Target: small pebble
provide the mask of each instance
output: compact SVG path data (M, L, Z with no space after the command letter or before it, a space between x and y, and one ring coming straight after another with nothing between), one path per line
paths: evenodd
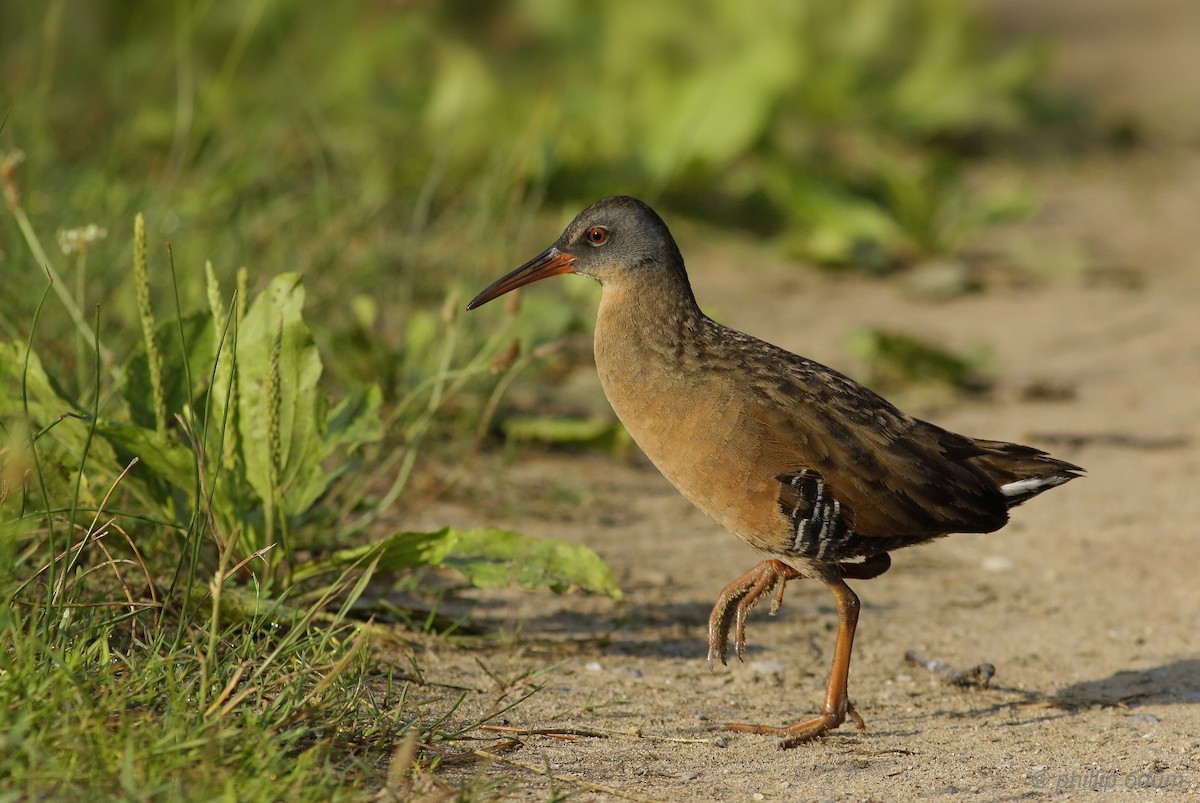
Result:
M599 662L593 661L589 662L585 665L585 669L592 671L602 671L602 666Z
M750 664L751 669L758 674L772 674L782 672L784 668L783 664L777 661L755 661Z

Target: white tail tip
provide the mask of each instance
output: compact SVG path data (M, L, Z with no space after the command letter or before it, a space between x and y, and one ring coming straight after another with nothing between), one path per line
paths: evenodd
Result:
M1000 487L1000 491L1007 497L1023 497L1038 493L1048 488L1060 485L1073 478L1068 476L1050 476L1016 481L1005 484Z

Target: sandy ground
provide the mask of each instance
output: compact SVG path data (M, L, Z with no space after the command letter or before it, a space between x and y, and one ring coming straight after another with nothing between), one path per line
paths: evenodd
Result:
M667 801L713 800L1098 799L1196 795L1200 788L1200 582L1196 580L1200 491L1200 147L1200 5L1183 0L1043 3L994 1L985 4L1012 33L1046 32L1060 41L1058 73L1064 83L1086 89L1111 111L1150 119L1150 144L1128 155L1105 153L1030 165L1027 176L1046 204L1035 219L1002 236L1081 244L1092 257L1087 273L1035 282L991 281L986 291L939 304L913 299L900 283L828 278L781 262L741 272L745 252L681 237L699 300L714 301L722 321L834 366L854 369L842 347L845 332L860 322L896 326L957 347L988 346L1000 383L992 399L915 411L966 434L1034 443L1086 467L1090 475L1018 509L1008 529L988 536L962 535L894 554L893 570L878 579L853 583L864 604L851 678L851 695L869 728L862 734L848 724L819 742L782 752L771 737L709 733L708 726L731 718L780 724L808 717L820 706L833 643L832 597L818 582L793 581L778 617L757 609L750 623L747 661L710 671L705 662L705 622L718 591L759 557L693 508L644 461L521 452L495 482L504 507L473 511L449 504L425 511L430 523L491 524L587 543L609 561L627 595L623 601L509 591L465 595L453 604L486 622L521 631L509 644L467 651L433 642L419 660L427 676L473 688L463 712L481 712L496 699L495 685L479 664L505 679L533 670L546 688L502 718L513 727L587 729L604 735L567 740L534 735L506 756L540 771L478 762L446 771L448 781L509 773L519 781L513 799L618 799L617 793ZM912 649L960 668L990 661L997 673L988 689L957 688L903 658ZM1032 399L1022 390L1047 381L1072 391L1058 400Z

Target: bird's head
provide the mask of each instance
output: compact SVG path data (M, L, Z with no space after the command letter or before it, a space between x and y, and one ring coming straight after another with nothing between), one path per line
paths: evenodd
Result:
M580 213L567 227L556 243L528 262L502 277L485 289L468 304L467 309L474 309L514 289L548 277L566 273L574 273L591 277L604 284L665 273L683 275L683 262L676 245L666 225L654 210L639 200L624 195L600 200Z

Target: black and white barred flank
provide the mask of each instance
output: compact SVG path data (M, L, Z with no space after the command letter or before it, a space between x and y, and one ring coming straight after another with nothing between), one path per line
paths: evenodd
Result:
M779 498L779 508L791 524L793 537L783 554L819 561L838 562L870 557L927 540L929 535L881 537L865 537L853 531L847 521L847 511L833 495L829 485L819 473L805 468L796 474L783 474L776 477L782 486ZM1014 505L1025 499L1014 500Z
M805 469L794 475L781 475L778 479L793 490L780 494L781 508L792 524L794 535L788 553L816 559L836 559L837 547L847 534L848 529L842 515L840 502L834 499L822 477L816 472Z

